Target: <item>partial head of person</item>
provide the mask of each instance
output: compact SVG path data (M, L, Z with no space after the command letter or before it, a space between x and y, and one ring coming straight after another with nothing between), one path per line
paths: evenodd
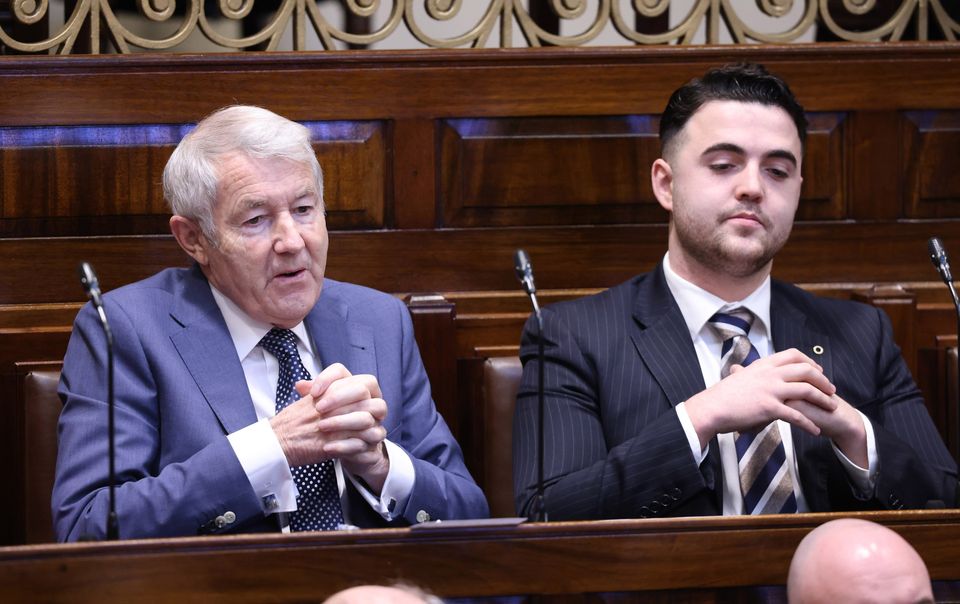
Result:
M202 120L178 145L167 164L163 175L164 195L171 208L170 228L179 245L196 261L211 284L253 319L268 325L289 328L303 320L319 298L325 269L328 243L324 212L322 172L310 142L309 129L260 107L231 106L219 110Z
M907 541L891 529L865 520L848 518L830 521L814 529L802 540L795 553L790 566L787 585L789 604L807 604L829 602L840 602L854 604L907 604L930 603L934 602L929 574L922 559Z
M365 585L343 590L334 594L324 601L324 604L444 604L441 599L425 592L418 588L406 585L387 586Z
M710 290L712 285L743 279L749 286L767 277L774 257L789 238L800 195L802 154L807 127L803 109L783 80L756 64L735 64L714 69L682 86L670 97L660 122L661 157L653 163L651 174L654 193L659 203L670 213L670 265L685 278Z

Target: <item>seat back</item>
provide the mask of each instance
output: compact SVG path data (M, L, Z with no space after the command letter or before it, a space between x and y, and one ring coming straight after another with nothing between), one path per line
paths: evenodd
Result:
M484 485L492 517L511 517L516 515L513 485L512 456L512 437L514 410L522 373L522 366L519 357L493 357L486 360L483 367L483 381L482 390L484 423L483 458Z
M22 439L19 445L18 473L21 481L20 488L16 489L19 494L19 520L23 533L22 538L24 543L41 543L54 541L50 503L55 471L57 451L57 425L62 405L57 393L60 376L59 363L54 363L52 368L40 368L28 369L20 375L20 408L22 412Z

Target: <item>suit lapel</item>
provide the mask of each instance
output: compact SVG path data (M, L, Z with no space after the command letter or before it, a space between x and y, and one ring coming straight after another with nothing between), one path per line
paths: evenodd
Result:
M796 348L821 365L827 378L833 380L832 346L829 337L812 325L807 314L797 304L796 295L789 286L773 282L771 297L771 333L774 349L780 351ZM826 480L828 475L828 467L826 461L832 454L824 455L822 449L829 446L829 442L792 425L791 430L797 464L804 496L811 511L829 509Z
M641 359L663 391L670 405L675 406L705 389L703 375L688 327L676 302L669 290L660 263L654 271L637 283L633 309L634 322L630 327L632 340ZM720 461L718 440L713 438L710 445L711 454L704 460L703 474L714 495L713 503L717 511L722 510L722 471Z
M689 331L680 310L666 284L661 264L637 284L633 304L634 323L630 327L630 336L641 358L665 394L671 406L675 406L705 388L702 373Z
M352 374L378 374L373 329L367 325L350 321L348 306L342 298L340 284L334 281L326 280L318 303L307 317L305 323L318 353L322 368L340 361Z
M789 293L783 290L783 286L774 282L772 286L771 299L771 333L774 349L779 352L795 347L822 366L827 377L832 379L832 350L828 336L809 324L807 315L797 306Z
M198 266L194 266L182 284L182 289L175 297L176 301L170 316L182 326L181 330L173 333L170 338L190 373L227 434L231 433L257 421L256 413L247 386L241 364L223 318L214 300L208 284Z

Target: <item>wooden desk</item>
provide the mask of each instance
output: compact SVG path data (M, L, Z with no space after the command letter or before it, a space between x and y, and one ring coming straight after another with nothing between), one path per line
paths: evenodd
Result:
M645 591L644 599L668 596L658 590L682 590L685 600L715 600L720 593L751 599L752 586L783 586L794 548L810 529L841 514L802 514L793 516L632 520L518 525L514 527L395 529L319 534L255 535L11 547L0 548L0 591L5 602L168 601L217 603L320 601L334 591L359 583L404 581L424 587L443 597L545 594L564 595L563 602L577 601L578 594ZM960 575L960 510L854 514L889 526L907 538L926 561L932 577L943 588L955 591Z

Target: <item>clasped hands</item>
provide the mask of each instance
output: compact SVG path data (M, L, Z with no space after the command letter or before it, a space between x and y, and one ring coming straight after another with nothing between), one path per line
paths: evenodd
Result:
M866 433L862 418L852 406L836 394L836 388L823 373L822 367L797 349L790 349L759 359L746 367L734 366L729 376L686 401L685 408L703 447L718 433L756 430L779 418L814 435L822 434L831 439L852 462L863 468L867 467Z
M380 493L390 467L384 443L386 431L382 424L388 412L376 377L372 375L352 375L340 362L323 369L313 380L296 382L296 389L302 398L286 407L271 419L270 423L291 467L320 462L332 458L339 459L344 469L363 480L375 493Z

